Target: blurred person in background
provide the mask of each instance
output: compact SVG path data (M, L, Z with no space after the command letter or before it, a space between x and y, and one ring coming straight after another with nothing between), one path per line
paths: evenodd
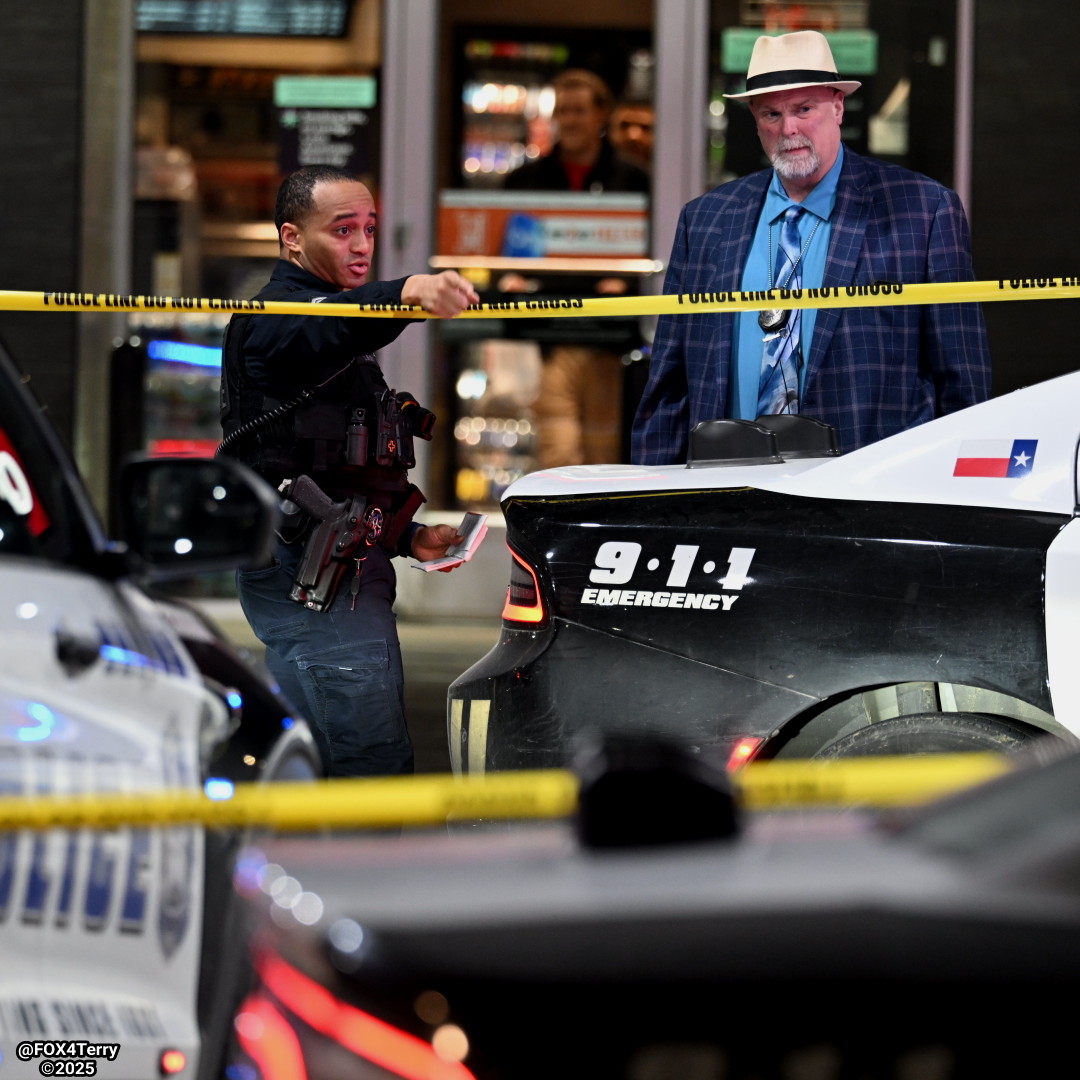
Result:
M622 157L637 164L647 171L651 169L653 156L655 129L655 115L652 103L645 100L621 99L616 105L611 115L608 125L609 138L617 153Z
M637 320L576 319L538 320L535 332L541 348L542 366L539 393L533 407L537 427L538 467L619 462L627 455L624 443L624 355L640 342ZM506 190L579 192L597 194L627 192L649 193L649 175L640 165L619 155L607 135L615 99L605 81L588 69L566 69L553 80L555 99L553 111L557 139L550 153L509 173L504 182ZM528 278L513 274L504 276L499 283L501 291L576 296L625 294L630 286L626 278L565 275ZM555 333L572 340L545 341L543 336Z

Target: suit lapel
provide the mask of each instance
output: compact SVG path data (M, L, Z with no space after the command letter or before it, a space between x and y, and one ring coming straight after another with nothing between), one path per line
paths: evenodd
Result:
M771 175L770 171L749 177L739 193L726 193L730 205L720 208L713 218L714 223L718 226L709 252L710 274L717 290L738 291L741 286L743 270L751 248L758 219ZM724 406L730 386L730 369L736 320L733 316L718 316L719 330L719 363L714 369L718 374L713 386L713 399L709 404L710 416L724 415Z
M718 260L717 279L722 290L734 291L740 289L743 270L751 248L767 184L766 178L766 185L750 191L749 196L732 208L732 212L720 216L726 227L726 234L717 245L715 256Z
M857 267L862 255L870 209L870 200L865 189L865 174L859 156L845 148L845 158L836 195L829 246L824 271L822 285L844 287L853 283ZM814 328L806 375L807 380L815 372L827 350L843 310L838 308L819 308Z

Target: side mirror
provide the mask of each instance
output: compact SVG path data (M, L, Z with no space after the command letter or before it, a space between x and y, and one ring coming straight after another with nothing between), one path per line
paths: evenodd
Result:
M152 458L140 456L127 459L120 472L119 512L121 535L132 570L156 581L264 563L269 560L281 514L279 494L250 468L232 458Z

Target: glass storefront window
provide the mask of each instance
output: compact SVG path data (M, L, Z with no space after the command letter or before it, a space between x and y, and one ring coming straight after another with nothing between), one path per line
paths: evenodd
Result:
M448 92L445 118L451 137L441 172L448 182L438 192L434 269L451 267L470 274L484 301L639 291L649 261L649 177L636 188L605 164L604 181L566 191L549 175L532 174L535 188L507 182L509 174L552 153L559 137L554 79L566 69L585 69L603 80L616 98L651 99L653 71L650 11L642 6L635 23L604 29L574 25L573 14L546 25L501 25L455 20L455 4L444 8L449 63L444 73ZM607 411L614 419L608 441L618 444L631 410L623 406L630 356L643 345L636 319L630 328L595 319L494 319L436 326L436 336L449 376L445 399L454 435L451 453L432 487L451 504L466 509L496 510L505 488L522 474L550 465L573 464L578 445L588 454L599 439L598 429L579 439L574 433L552 451L553 430L565 417L550 417L552 367L565 363L566 428L578 421L571 415L580 396L574 378L585 374L591 387L606 387ZM624 460L626 449L616 445L604 460ZM592 404L581 399L582 416L591 415ZM553 460L565 444L567 460Z

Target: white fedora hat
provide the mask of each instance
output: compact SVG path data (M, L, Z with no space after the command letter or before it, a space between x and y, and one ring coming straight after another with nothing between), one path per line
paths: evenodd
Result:
M756 40L749 64L745 91L737 94L723 94L727 98L742 100L761 94L815 86L836 88L847 94L859 88L862 82L842 79L836 70L832 54L826 37L818 31L800 31L776 36L760 36Z

